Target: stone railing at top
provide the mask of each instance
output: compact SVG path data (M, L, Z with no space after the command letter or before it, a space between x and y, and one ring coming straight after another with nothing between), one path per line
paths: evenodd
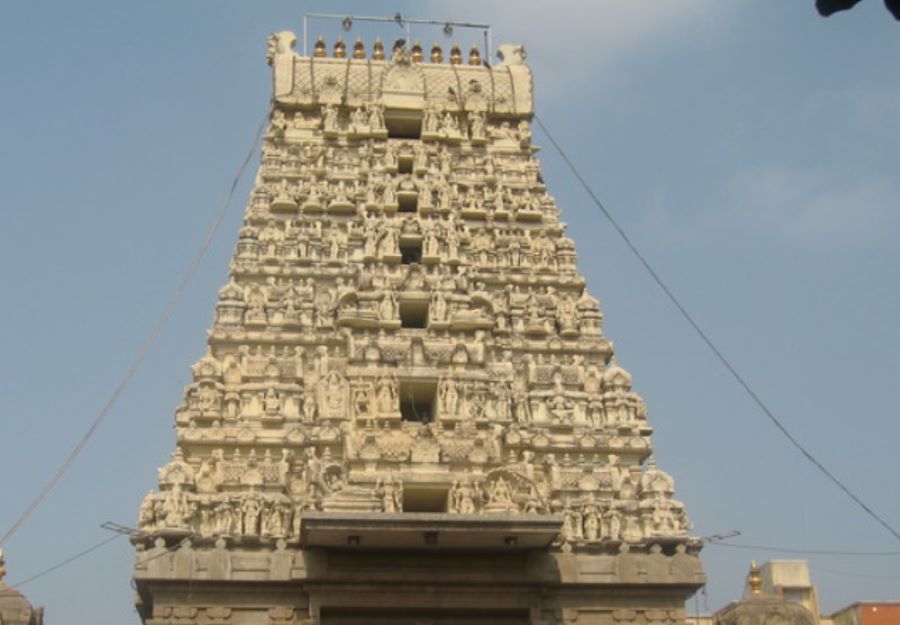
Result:
M293 32L285 31L269 35L267 59L273 70L275 104L284 107L301 107L329 104L356 107L379 103L387 109L413 111L431 109L446 111L477 111L509 117L528 118L533 114L533 84L530 70L525 63L524 46L505 44L498 47L499 63L490 67L481 62L477 47L470 50L468 63L464 63L457 47L451 49L450 63L443 62L443 52L436 46L432 49L430 61L425 61L417 43L411 50L404 46L397 46L386 56L377 40L371 58L367 58L360 41L349 56L342 42L337 44L332 57L328 57L322 40L317 41L313 57L302 57L295 52L296 36Z

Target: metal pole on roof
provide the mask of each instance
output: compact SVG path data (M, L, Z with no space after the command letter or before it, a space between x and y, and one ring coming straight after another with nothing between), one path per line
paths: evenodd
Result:
M307 42L308 30L308 16L304 14L303 21L303 55L304 57L308 56Z

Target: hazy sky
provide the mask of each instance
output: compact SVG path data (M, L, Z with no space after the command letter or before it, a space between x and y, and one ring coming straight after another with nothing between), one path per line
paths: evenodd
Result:
M10 525L88 426L136 354L209 226L267 108L271 74L265 63L265 35L276 30L300 30L303 12L322 11L488 21L494 25L494 42L524 42L535 75L537 110L601 197L702 325L791 430L884 517L900 527L898 381L900 377L900 172L900 27L876 0L825 20L816 14L812 1L743 0L357 3L232 1L56 2L6 0L0 4L0 264L6 278L0 320L2 422L0 426L0 531ZM580 266L606 314L605 331L649 406L658 463L673 475L700 537L740 529L734 543L803 549L900 552L900 544L821 477L769 424L663 297L536 131L546 178L580 253ZM103 521L135 525L138 506L174 447L173 415L211 322L216 290L223 285L256 160L223 227L180 307L137 377L60 486L7 545L8 581L14 583L104 539ZM900 557L803 556L710 545L703 552L711 611L739 596L750 559L808 557L826 612L863 599L900 599ZM23 588L48 610L48 622L87 625L134 623L131 548L123 538ZM400 33L395 26L384 26L385 40ZM310 29L334 37L333 26ZM441 35L422 33L426 45ZM466 48L475 36L457 37Z

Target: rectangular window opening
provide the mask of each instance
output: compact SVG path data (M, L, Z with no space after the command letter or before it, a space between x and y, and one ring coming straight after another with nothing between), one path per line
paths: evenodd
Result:
M431 423L434 419L435 401L437 386L435 381L414 381L406 380L399 383L399 399L401 416L404 421L410 421L422 423Z
M418 209L418 199L416 195L409 195L403 194L398 197L399 212L406 213L416 213Z
M445 487L436 487L430 488L424 487L404 487L403 492L403 512L421 512L442 513L447 511L447 505L449 489Z
M413 160L412 156L408 155L400 155L398 158L398 173L403 174L411 174L413 170Z
M385 123L389 138L406 139L419 139L421 136L421 128L422 122L421 117L395 115L389 112L385 117Z
M400 242L401 260L402 264L407 264L420 263L422 255L422 246L421 242L408 243L406 242Z
M428 302L401 302L399 305L401 327L406 328L426 328L428 319Z

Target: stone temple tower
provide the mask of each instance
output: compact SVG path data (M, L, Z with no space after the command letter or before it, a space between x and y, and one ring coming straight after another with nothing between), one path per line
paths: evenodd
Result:
M146 625L192 624L207 625L672 625L684 622L684 603L705 581L683 505L673 498L673 479L653 464L645 406L601 331L602 314L577 269L575 250L543 181L532 141L533 84L522 46L500 46L501 63L487 68L475 46L467 53L413 47L336 43L330 55L320 39L311 58L294 53L295 35L283 32L270 36L267 57L274 74L273 109L255 184L231 265L229 282L220 291L206 353L197 363L176 415L177 447L140 509L135 576L138 611Z

